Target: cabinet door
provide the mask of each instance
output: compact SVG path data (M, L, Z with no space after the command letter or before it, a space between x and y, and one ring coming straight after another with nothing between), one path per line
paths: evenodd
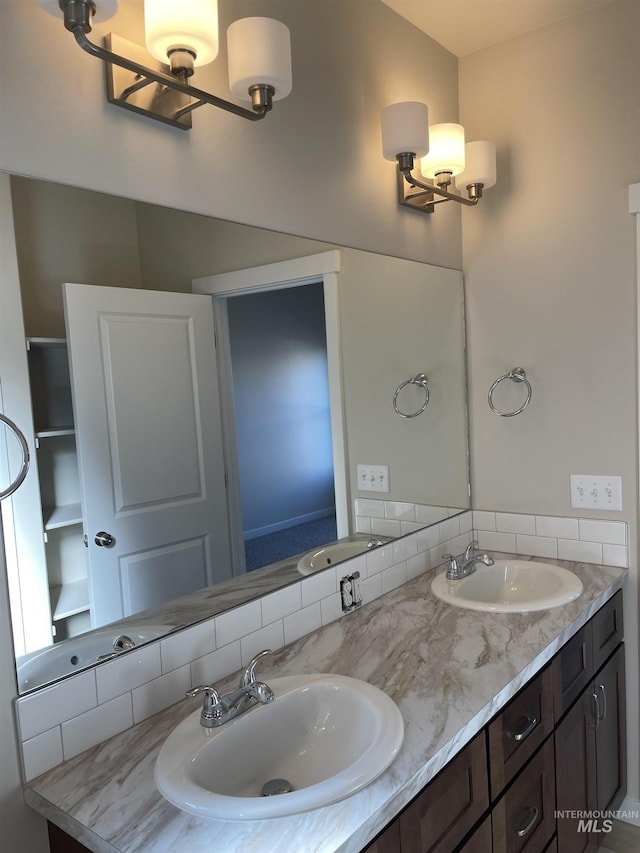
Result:
M598 670L617 646L623 641L623 604L622 591L620 590L596 613L591 621L593 638L594 673Z
M597 789L597 809L603 811L618 808L626 793L626 733L625 692L625 662L624 647L622 644L594 680L594 691L598 699L598 707L599 717L596 729L596 767Z
M485 736L483 731L448 764L417 798L413 801L399 818L402 853L451 853L487 810L489 803L486 758Z
M590 621L569 640L553 660L552 667L554 686L554 714L556 723L589 683L593 676L592 626Z
M586 822L581 824L578 818L563 817L562 812L572 813L593 811L597 806L596 785L596 758L594 733L597 716L596 700L591 690L586 689L555 731L558 849L560 853L594 853L597 849L597 835Z

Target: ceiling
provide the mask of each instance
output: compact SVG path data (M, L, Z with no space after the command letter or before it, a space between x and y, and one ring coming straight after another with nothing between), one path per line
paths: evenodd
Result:
M461 57L527 32L579 13L611 0L382 0L391 8L427 34L455 55Z

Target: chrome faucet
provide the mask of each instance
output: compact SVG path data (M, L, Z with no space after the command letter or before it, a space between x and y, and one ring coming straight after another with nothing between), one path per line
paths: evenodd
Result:
M99 662L112 659L123 651L135 648L135 643L128 635L120 635L114 639L112 646L114 651L100 655L95 659Z
M474 554L473 552L478 546L478 542L474 540L467 547L463 555L456 557L448 553L442 556L449 561L445 577L449 580L460 580L475 572L477 563L481 563L486 566L490 566L494 564L494 560L487 554Z
M243 713L258 704L267 704L275 700L275 695L269 686L263 682L256 680L255 670L258 662L271 653L270 649L260 652L252 659L243 672L238 688L223 695L213 686L201 685L190 690L185 694L188 698L204 693L204 701L200 719L201 725L207 728L220 726Z

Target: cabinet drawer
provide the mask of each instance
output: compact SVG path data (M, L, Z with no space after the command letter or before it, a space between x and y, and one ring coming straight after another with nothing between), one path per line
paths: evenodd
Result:
M492 814L493 818L493 853L518 853L526 848L527 853L542 853L555 833L555 778L553 737L550 737L527 766L521 772L512 785L494 807Z
M554 715L556 722L577 698L593 676L592 626L590 621L573 636L556 656L552 663L554 710Z
M487 810L489 804L485 739L483 731L458 754L407 808L399 818L402 853L451 853Z
M623 639L623 605L622 592L620 589L591 619L593 638L593 659L594 673L598 670Z
M553 730L553 689L551 668L547 667L511 700L502 712L488 726L491 797L495 800L519 770Z

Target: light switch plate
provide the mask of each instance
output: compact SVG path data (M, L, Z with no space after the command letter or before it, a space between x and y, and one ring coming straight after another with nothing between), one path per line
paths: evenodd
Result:
M357 469L358 489L362 491L371 491L389 493L389 466L385 465L372 465L358 464Z
M618 476L594 475L572 475L570 477L571 506L575 508L602 509L612 511L622 511L622 478Z

